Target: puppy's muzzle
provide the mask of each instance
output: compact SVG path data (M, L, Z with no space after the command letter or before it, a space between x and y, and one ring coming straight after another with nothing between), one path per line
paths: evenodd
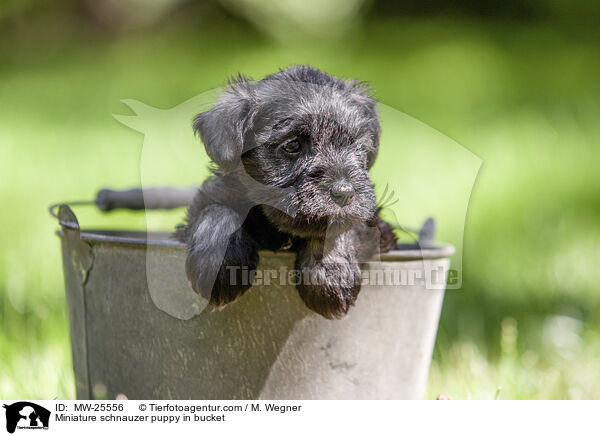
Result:
M350 203L355 193L353 186L347 182L338 182L331 187L330 191L330 195L332 199L335 203L341 207L345 206Z

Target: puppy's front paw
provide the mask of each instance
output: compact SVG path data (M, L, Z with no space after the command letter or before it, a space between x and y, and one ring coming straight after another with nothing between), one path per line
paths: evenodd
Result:
M342 263L319 263L309 266L296 265L296 269L300 275L297 287L300 297L307 307L328 319L341 318L346 314L357 298L361 285L361 272L359 266L348 262Z
M241 229L232 235L226 252L213 286L210 298L210 303L218 307L224 306L232 302L240 296L253 285L251 280L258 265L259 257L257 249L254 244L245 234L245 230Z
M250 278L254 275L250 272L256 269L259 257L256 244L243 227L241 218L229 208L223 206L213 205L204 209L194 224L194 232L188 243L188 253L186 261L186 272L193 289L207 299L212 304L219 307L228 304L244 293L251 285Z

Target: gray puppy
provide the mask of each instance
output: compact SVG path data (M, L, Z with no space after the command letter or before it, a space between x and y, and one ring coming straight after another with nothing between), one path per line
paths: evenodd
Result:
M365 84L344 81L308 66L293 66L254 83L241 76L232 81L213 108L195 117L194 130L200 134L208 154L215 164L214 176L205 181L189 208L186 224L178 228L177 237L188 245L186 271L193 288L216 306L224 306L243 294L251 285L245 277L258 266L260 249L278 250L287 249L296 253L295 269L300 297L309 308L327 318L337 318L345 315L359 294L361 282L361 265L379 250L387 251L395 246L396 240L391 227L378 217L374 190L368 171L374 162L378 151L380 129L375 102Z

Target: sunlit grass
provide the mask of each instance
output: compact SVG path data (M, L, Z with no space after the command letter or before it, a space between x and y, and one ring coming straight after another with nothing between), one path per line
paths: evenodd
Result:
M471 342L455 341L444 347L443 356L433 361L426 398L434 399L441 395L450 396L454 399L582 399L598 398L600 394L600 378L593 376L595 363L600 359L600 344L597 331L583 331L581 321L563 316L548 316L541 324L541 340L531 347L519 348L518 343L519 330L518 323L512 318L505 318L501 323L500 337L497 339L500 346L500 355L492 360L489 352L484 345Z

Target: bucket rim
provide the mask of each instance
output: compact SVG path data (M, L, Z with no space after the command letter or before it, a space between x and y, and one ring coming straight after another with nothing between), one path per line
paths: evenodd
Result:
M81 240L85 241L92 244L121 245L137 246L141 248L148 247L160 247L182 249L186 248L185 244L172 238L172 233L166 232L155 232L87 229L79 231ZM415 243L411 244L403 243L399 243L395 249L385 253L381 253L380 257L381 261L414 260L421 260L445 258L451 257L456 251L453 245L445 243L438 243L436 242L425 246ZM287 256L294 255L290 252L283 251L274 253L269 252L270 255ZM59 229L56 233L62 238L65 235L63 229Z

